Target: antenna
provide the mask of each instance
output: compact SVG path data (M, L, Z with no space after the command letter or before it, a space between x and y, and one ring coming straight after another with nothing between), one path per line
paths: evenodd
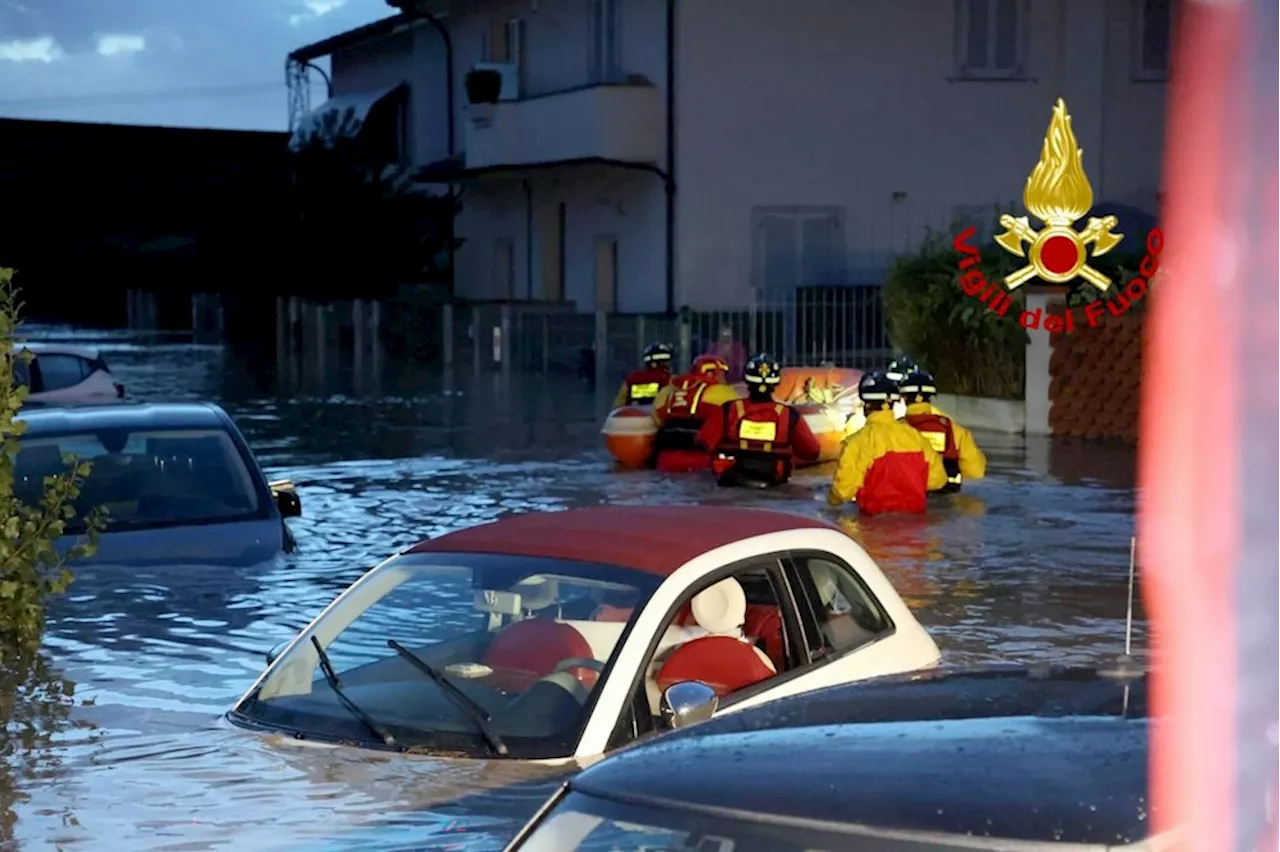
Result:
M1128 596L1125 635L1125 648L1124 653L1127 657L1131 654L1132 642L1134 594L1136 570L1136 537L1131 537L1131 542L1129 562L1128 591Z
M1099 670L1099 674L1104 677L1127 681L1140 677L1144 674L1144 668L1131 657L1132 648L1133 616L1136 581L1136 537L1131 537L1129 562L1128 593L1125 632L1124 651L1113 664ZM1122 713L1127 716L1130 694L1130 685L1126 683L1124 691L1124 708Z

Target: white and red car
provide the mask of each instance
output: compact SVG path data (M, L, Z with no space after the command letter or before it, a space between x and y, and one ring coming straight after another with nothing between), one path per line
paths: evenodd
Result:
M55 343L23 342L17 345L19 349L28 351L34 356L30 361L14 360L14 367L17 384L28 387L27 403L35 405L89 405L113 402L125 398L125 387L115 379L96 348Z
M718 692L720 714L821 687L937 665L940 651L869 556L839 528L813 518L757 509L686 506L616 506L520 515L427 540L376 566L343 592L279 653L271 652L267 669L227 715L237 725L321 744L349 744L432 755L565 762L592 758L666 727L659 708L664 691L681 682L700 681Z

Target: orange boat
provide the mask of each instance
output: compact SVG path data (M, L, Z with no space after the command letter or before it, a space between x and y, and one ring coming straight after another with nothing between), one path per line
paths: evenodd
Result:
M776 400L797 406L823 450L816 464L837 459L844 438L862 424L861 407L855 392L862 374L859 370L831 367L790 367L782 369L781 382L773 394ZM602 429L607 449L622 467L634 469L649 466L657 429L649 410L636 406L622 406L609 414ZM745 395L745 386L739 385L735 387L741 395Z
M856 391L862 374L859 370L831 367L797 367L783 369L781 382L775 391L775 399L795 406L803 415L808 426L818 440L821 451L817 464L838 459L844 438L863 424L862 407Z
M611 412L605 421L602 430L607 448L622 467L636 469L648 466L652 456L657 427L650 410L637 406L623 406Z

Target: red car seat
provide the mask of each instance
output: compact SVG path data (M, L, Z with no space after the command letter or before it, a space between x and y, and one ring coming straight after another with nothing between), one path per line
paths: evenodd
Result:
M590 645L580 632L570 625L549 619L531 618L511 624L493 637L480 662L494 670L486 679L488 683L505 692L523 692L539 680L551 674L562 660L573 657L592 659L593 655ZM579 681L589 688L593 686L598 675L594 670L581 668L572 670Z
M675 649L663 664L656 678L659 689L664 690L674 683L691 680L701 681L714 689L719 695L724 696L772 677L777 670L765 654L743 639L742 628L745 622L747 605L742 587L734 578L726 578L696 595L691 603L693 620L711 635L695 639Z
M748 639L759 640L763 644L765 653L769 656L776 670L782 670L786 663L785 644L783 636L783 627L780 612L776 606L759 604L749 604L746 608L746 613L743 631Z

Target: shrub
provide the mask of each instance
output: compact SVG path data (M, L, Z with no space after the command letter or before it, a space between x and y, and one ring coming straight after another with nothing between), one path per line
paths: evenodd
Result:
M955 225L946 233L929 233L918 252L898 257L889 270L882 294L890 340L896 348L913 356L933 374L942 392L1007 399L1024 398L1025 356L1028 332L1018 324L1019 315L1025 307L1026 287L1013 292L1013 303L1001 317L961 289L959 263L962 256L953 249L953 240L966 226ZM984 240L977 236L969 243L980 250L980 266L987 281L995 283L1027 262L999 248L989 233ZM1111 278L1114 286L1122 286L1136 275L1142 254L1113 253L1089 261L1091 266ZM1067 304L1076 308L1103 296L1093 285L1079 279L1069 285Z
M952 247L953 234L930 233L916 253L898 257L889 270L882 293L889 337L895 347L913 356L934 375L941 392L1008 399L1022 399L1027 331L1017 324L1017 318L1025 303L1025 295L1015 291L1013 304L1002 318L960 289L958 265L961 257ZM995 246L983 246L980 267L988 280L996 282L1017 267L1017 260Z
M88 534L68 548L59 549L58 543L68 521L75 517L74 502L79 495L80 483L90 470L89 463L72 460L62 475L45 477L39 504L29 506L15 496L15 459L25 424L16 418L28 391L15 380L14 359L31 357L15 348L20 305L12 282L13 270L0 268L0 382L6 390L0 403L0 521L4 529L0 537L0 667L7 668L14 664L28 665L39 646L45 623L46 600L64 591L73 579L67 563L93 552L103 520L102 512L94 511L86 518Z

